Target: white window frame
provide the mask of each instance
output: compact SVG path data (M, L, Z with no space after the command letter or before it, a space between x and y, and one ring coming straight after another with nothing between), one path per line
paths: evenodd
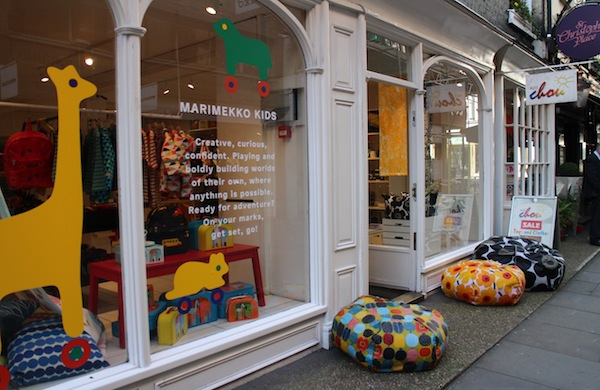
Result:
M525 105L526 95L524 89L518 87L513 90L513 108L512 113L513 123L508 123L505 119L503 128L513 127L514 153L513 162L508 162L506 152L504 158L505 168L504 172L506 184L513 184L513 196L553 196L555 191L555 180L554 175L555 163L554 159L556 146L554 136L555 131L554 104L540 105ZM512 180L509 179L509 172L512 172ZM530 178L538 178L535 180L527 180Z

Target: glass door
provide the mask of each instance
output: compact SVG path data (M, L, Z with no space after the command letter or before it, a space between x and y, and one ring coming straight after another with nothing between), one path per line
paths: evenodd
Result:
M439 63L430 66L425 75L424 136L425 156L425 205L426 209L425 236L425 258L452 251L482 239L481 221L482 189L480 141L479 92L476 84L472 82L465 71L451 64Z
M411 155L410 141L415 129L413 117L409 113L414 110L414 92L417 87L412 81L414 67L412 63L420 56L413 57L415 51L420 50L406 43L393 39L375 31L367 31L367 66L368 70L367 95L367 149L364 154L368 157L369 260L369 278L371 290L380 294L401 295L399 291L415 291L417 283L417 265L413 238L416 225L414 217L414 199L411 195L410 172L417 167L411 165L411 161L417 161ZM380 290L386 288L391 290Z

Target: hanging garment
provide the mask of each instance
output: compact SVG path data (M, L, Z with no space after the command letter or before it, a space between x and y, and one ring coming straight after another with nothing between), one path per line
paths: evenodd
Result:
M84 190L91 198L94 203L96 199L95 195L103 191L104 191L106 181L104 173L104 163L102 155L101 137L99 129L96 127L91 128L86 136L84 143Z
M161 183L160 188L161 192L181 197L185 197L190 195L192 190L191 183L192 176L190 166L190 162L186 155L190 152L193 145L193 138L182 131L178 132L165 132L165 137L161 153L162 166L161 173Z
M112 139L108 128L103 128L100 130L101 144L101 149L103 161L105 184L104 189L98 195L98 203L107 203L109 199L110 193L113 188L114 175L116 168L116 154L112 143Z
M147 131L142 128L142 147L144 176L144 202L150 207L156 207L160 199L159 180L160 182L159 169L160 166L154 130L151 126Z
M114 185L115 174L116 170L116 155L111 133L108 128L99 129L98 126L90 129L85 139L83 148L84 152L84 191L89 195L92 202L97 203L107 203Z

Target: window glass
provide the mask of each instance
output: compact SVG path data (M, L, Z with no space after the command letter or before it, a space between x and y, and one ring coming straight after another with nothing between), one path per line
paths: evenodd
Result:
M0 273L2 356L9 355L7 368L11 373L11 385L18 387L84 374L118 363L106 351L115 343L109 337L111 318L98 309L105 301L92 303L89 293L90 264L111 257L111 238L118 227L116 208L116 167L114 143L115 75L114 24L107 2L88 0L2 0L0 18L0 189L0 226L2 267ZM121 351L120 361L126 360L125 351ZM31 347L31 340L35 340L36 348Z
M426 224L426 243L435 243L438 248L437 253L452 250L481 239L480 217L481 195L479 131L480 125L478 115L479 104L477 87L462 70L451 65L440 63L429 68L425 78L426 93L425 114L425 175L427 215L431 221Z
M548 151L548 143L556 141L550 137L546 120L548 107L544 105L525 105L526 91L522 88L513 87L505 90L506 130L507 146L505 164L506 195L505 200L510 201L514 195L540 196L547 195L555 189L549 184L550 166L550 155ZM565 142L564 134L558 133L556 146L559 159L557 164L564 162ZM578 146L583 140L575 138Z
M515 104L514 100L518 90L514 86L511 88L505 88L504 98L505 116L506 142L505 171L506 185L504 200L510 202L515 194L515 137L514 126L515 120L514 116L515 108Z
M156 0L149 9L142 23L147 30L142 42L142 105L143 117L145 205L147 216L148 240L164 247L165 262L178 262L178 271L161 270L148 279L150 305L163 314L152 313L151 325L157 328L151 339L153 352L168 347L173 343L162 339L161 317L182 315L187 330L177 336L177 344L227 331L297 306L309 300L308 191L304 61L297 41L282 21L256 2L244 7L237 2L216 2L215 14L209 14L201 3L191 6L189 1ZM177 219L187 226L182 234L162 228L153 222L159 210L170 225ZM236 301L231 298L236 295L250 295L252 300ZM219 259L216 253L224 253L224 259Z
M410 67L410 53L412 48L407 45L388 38L380 34L371 31L367 31L367 69L376 72L406 80L411 80Z

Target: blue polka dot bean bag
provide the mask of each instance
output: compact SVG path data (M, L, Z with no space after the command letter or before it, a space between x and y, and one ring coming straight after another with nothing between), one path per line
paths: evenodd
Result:
M374 372L409 372L430 370L434 368L443 355L446 347L448 328L443 316L437 310L430 310L418 304L406 304L372 296L363 296L344 308L335 317L333 323L333 341L335 346L339 348L360 364Z
M49 319L30 323L25 326L17 333L15 338L8 347L8 359L11 385L18 387L31 385L87 373L110 365L104 358L94 339L86 331L79 337L74 339L67 335L63 329L61 317L56 317Z

